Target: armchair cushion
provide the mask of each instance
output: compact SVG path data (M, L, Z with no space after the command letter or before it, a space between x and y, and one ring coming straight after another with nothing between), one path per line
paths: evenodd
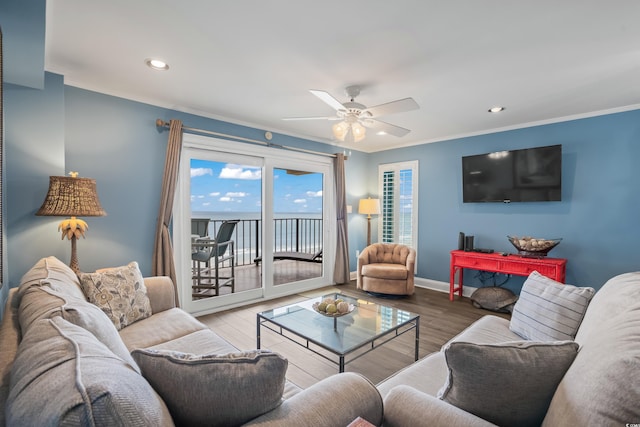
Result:
M232 353L224 355L200 355L162 350L138 349L131 353L138 363L144 376L164 400L178 425L196 425L221 426L240 425L281 405L285 382L285 376L288 364L287 360L278 354L264 350Z
M408 275L408 269L403 265L399 264L378 263L374 264L370 264L362 266L362 275L369 277L384 278L396 280L406 280Z

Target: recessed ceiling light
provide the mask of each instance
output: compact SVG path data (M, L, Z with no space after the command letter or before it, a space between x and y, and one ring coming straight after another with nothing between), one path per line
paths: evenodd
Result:
M169 65L163 61L162 60L154 59L146 59L145 62L150 68L163 71L169 69Z
M488 110L488 112L493 113L497 113L505 110L505 107L498 106L494 106Z
M384 131L379 131L375 134L382 136L382 135L386 135L388 134Z

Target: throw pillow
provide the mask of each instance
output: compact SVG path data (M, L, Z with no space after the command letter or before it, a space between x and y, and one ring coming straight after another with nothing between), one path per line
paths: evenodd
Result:
M19 346L10 374L10 390L5 409L6 425L33 426L75 425L90 426L123 426L127 425L146 426L173 425L168 408L144 378L118 357L86 330L70 323L58 316L51 319L40 319L27 332Z
M140 367L144 376L165 401L177 425L229 426L242 424L277 407L282 400L288 361L279 354L263 350L258 350L220 355L198 355L164 350L136 349L131 354Z
M452 342L444 351L449 373L446 384L438 393L439 398L455 406L500 426L540 426L557 387L576 356L579 345L572 341L536 343L523 341L497 344L477 344L462 342Z
M82 289L89 302L93 303L103 310L119 330L137 321L148 317L152 314L150 302L146 290L143 277L136 262L132 262L125 266L108 269L93 273L80 273L79 276Z
M573 340L581 323L589 303L595 293L595 289L588 287L578 287L559 283L534 271L528 277L523 285L519 298L514 307L510 324L510 330L527 340L543 341Z

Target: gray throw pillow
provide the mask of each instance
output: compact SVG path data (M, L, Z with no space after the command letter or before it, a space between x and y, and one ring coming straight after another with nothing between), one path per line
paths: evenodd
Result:
M528 277L523 285L519 298L514 307L510 324L511 331L528 340L544 341L573 340L582 321L590 301L595 293L595 289L588 287L578 287L557 282L534 271Z
M552 398L559 383L577 355L579 345L573 341L553 342L531 342L524 341L496 344L477 344L462 342L453 342L444 350L448 371L447 382L438 394L439 398L455 406L500 426L539 426L543 420Z
M7 425L24 426L56 426L60 425L93 426L169 426L174 424L166 406L145 379L86 330L70 323L58 316L51 319L42 319L35 322L27 332L20 344L10 373L10 389L5 412Z
M281 404L288 361L279 354L264 350L258 350L220 355L199 355L163 350L137 349L131 353L140 367L144 376L165 401L177 425L233 426L242 424L273 409Z
M132 262L125 266L106 269L93 273L79 273L82 290L89 301L101 308L119 330L137 321L151 316L152 312L143 277L136 262Z

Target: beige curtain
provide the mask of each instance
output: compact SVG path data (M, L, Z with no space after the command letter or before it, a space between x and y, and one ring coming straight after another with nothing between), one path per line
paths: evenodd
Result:
M344 162L345 162L344 154L337 153L334 162L334 171L336 187L336 216L337 220L336 251L336 255L334 275L334 280L336 284L349 283L350 279L348 240L347 217Z
M172 217L172 211L177 183L182 143L182 121L171 119L170 124L169 137L167 146L164 173L163 177L161 199L158 216L155 237L152 267L152 274L160 276L169 276L174 284L174 288L176 303L179 306L178 290L171 238L169 228Z

